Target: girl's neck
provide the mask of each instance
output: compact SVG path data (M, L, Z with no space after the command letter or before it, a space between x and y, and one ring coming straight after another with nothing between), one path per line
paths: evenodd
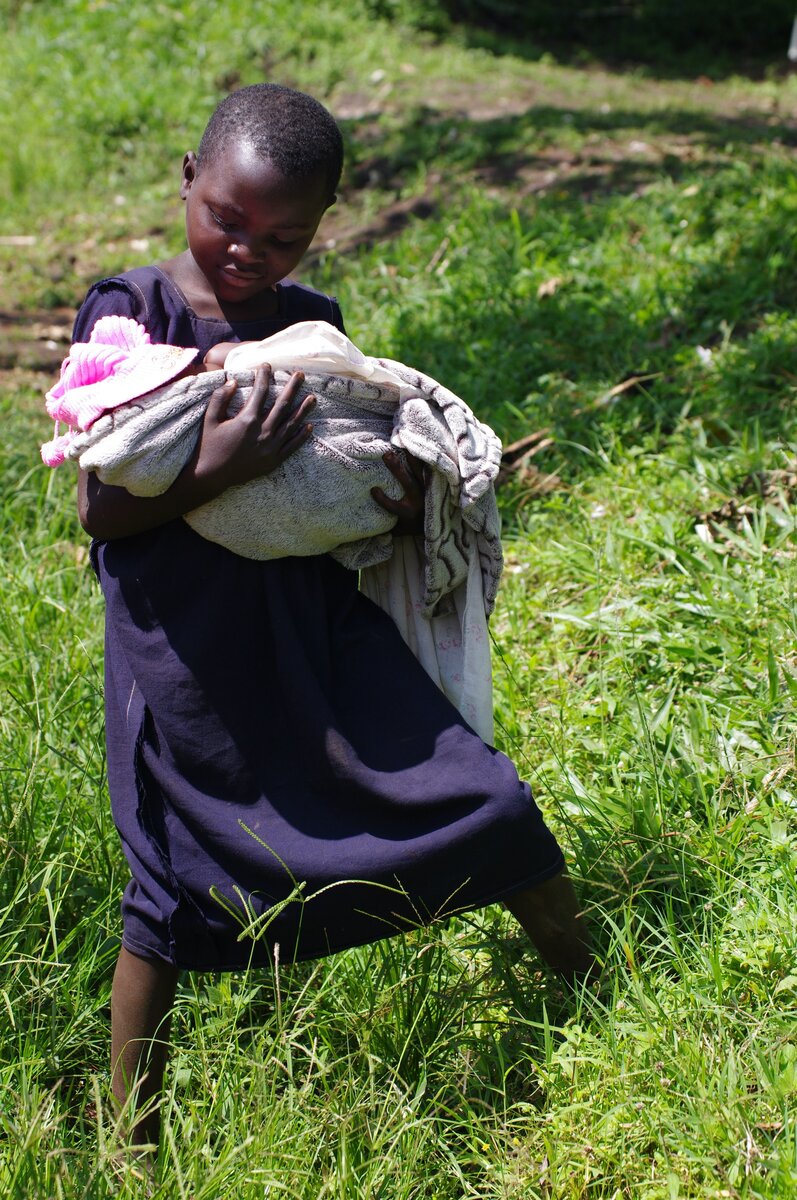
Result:
M189 250L185 250L182 254L158 264L159 269L170 278L183 295L197 317L212 319L224 319L228 321L251 321L275 315L278 311L279 305L276 290L267 289L249 300L238 304L219 300L195 262Z

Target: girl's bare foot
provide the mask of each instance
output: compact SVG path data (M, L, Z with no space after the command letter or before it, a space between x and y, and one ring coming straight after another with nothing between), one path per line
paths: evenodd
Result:
M588 930L569 876L564 872L539 885L515 893L504 900L506 906L519 922L548 966L563 979L571 983L585 982L597 977L598 968Z

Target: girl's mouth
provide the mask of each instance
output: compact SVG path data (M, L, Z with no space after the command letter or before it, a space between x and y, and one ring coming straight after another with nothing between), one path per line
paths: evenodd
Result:
M229 264L222 267L222 273L227 280L235 286L242 287L246 287L258 283L267 284L267 277L262 272L256 271L247 271L233 264Z

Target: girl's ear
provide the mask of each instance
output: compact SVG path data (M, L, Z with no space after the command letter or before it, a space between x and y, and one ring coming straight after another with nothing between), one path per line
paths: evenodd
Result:
M183 160L180 190L180 197L184 200L186 199L197 174L197 161L195 152L191 151L186 153Z

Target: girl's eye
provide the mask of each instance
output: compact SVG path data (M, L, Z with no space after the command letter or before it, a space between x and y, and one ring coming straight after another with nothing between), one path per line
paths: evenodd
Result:
M213 220L224 232L231 232L235 227L235 223L224 221L220 215L210 207L209 209Z

